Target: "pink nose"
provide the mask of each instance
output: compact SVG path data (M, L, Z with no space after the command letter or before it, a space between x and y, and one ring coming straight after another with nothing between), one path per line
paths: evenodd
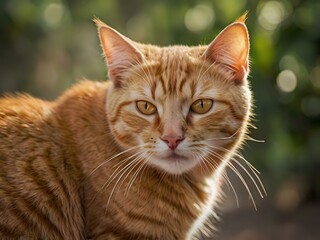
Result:
M181 142L185 139L184 138L180 136L171 135L167 135L159 138L166 143L170 149L175 150L179 144Z

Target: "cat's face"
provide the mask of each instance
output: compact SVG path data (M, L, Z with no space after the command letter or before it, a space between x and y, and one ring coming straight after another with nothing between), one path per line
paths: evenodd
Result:
M102 43L109 65L109 76L114 83L108 94L107 105L108 120L113 134L118 144L127 150L131 149L132 157L127 161L137 162L141 161L171 174L181 174L189 171L200 165L207 170L216 168L225 157L242 139L248 119L250 108L250 92L246 82L248 49L246 30L243 23L238 23L230 26L208 46L191 47L177 46L162 48L134 43L105 25L100 25L100 35ZM240 34L237 44L247 44L245 50L241 49L240 53L229 53L230 50L237 51L238 46L234 46L229 34ZM222 49L225 45L229 49ZM221 57L222 52L226 55Z

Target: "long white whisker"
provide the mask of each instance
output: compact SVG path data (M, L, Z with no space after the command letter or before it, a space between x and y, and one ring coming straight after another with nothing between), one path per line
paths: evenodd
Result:
M148 162L148 158L150 157L150 153L146 158L145 156L144 162L139 167L133 175L129 182L127 187L126 194L127 195L130 190L130 189L132 186L140 171L146 166Z
M90 205L91 205L97 196L101 191L103 191L104 188L108 186L113 179L119 174L118 169L122 167L126 162L127 161L122 160L121 163L121 165L117 167L115 171L113 172L109 178L101 187L97 192L95 196L94 196L90 202L89 206ZM126 160L131 159L129 158L131 157L124 159ZM112 179L110 182L111 177Z
M217 140L228 140L234 138L238 132L239 132L241 128L238 128L233 134L227 137L218 138L214 138L206 139L206 141Z
M264 140L259 140L247 135L246 137L246 141L247 140L259 143L263 143L266 141Z
M208 161L206 161L208 160L203 157L205 156L200 155L200 161L204 163L206 170L207 168L208 173L212 172L210 171L210 167L212 167L213 170L215 168L215 166L211 166L213 165ZM209 164L210 164L210 166L206 165ZM202 166L201 169L202 171Z
M232 160L234 160L235 163L242 168L249 177L254 184L259 193L262 199L263 197L264 199L264 195L262 193L255 180L245 167L233 158L229 159Z
M136 156L141 154L142 153L138 152L134 154L124 159L123 159L111 167L114 168L120 165L121 163L131 159L135 157L136 157Z
M146 163L143 169L142 170L141 174L140 175L139 183L138 188L138 193L140 189L140 188L143 175L145 170L147 169L149 164L150 164L150 156L152 156L152 154L151 154L145 159L145 163Z
M122 169L113 177L113 179L107 181L102 187L102 189L109 186L109 185L115 178L116 177L121 173L121 174L118 178L111 191L106 205L106 211L109 205L113 194L118 184L122 178L123 175L129 170L132 165L135 166L138 162L141 157L142 154L141 154Z
M265 188L259 176L257 175L261 173L251 164L251 163L247 161L244 157L237 153L232 153L237 157L238 157L245 162L253 173L257 180L258 180L260 187L259 188L256 183L255 181L249 172L239 163L238 163L234 157L231 159L234 160L239 165L240 165L243 170L244 168L244 170L252 180L256 186L262 198L263 198L263 194L261 192L260 188L261 187L263 192L266 197L267 195L267 193ZM223 151L227 153L230 153L231 151L227 149L221 147L215 146L210 146L213 148Z
M114 166L112 167L117 167L110 176L109 178L103 185L99 190L97 193L97 194L101 192L104 189L109 186L110 183L118 176L121 171L127 167L126 165L122 170L118 171L122 166L126 164L127 161L135 157L136 157L136 158L131 161L135 161L139 156L138 157L135 156L142 154L140 153L139 152L135 154L128 157L124 159L123 159ZM93 203L94 198L95 200L96 195L92 200Z
M135 159L134 163L135 161L135 163L131 165L131 170L128 171L126 176L124 177L119 186L120 189L125 180L129 177L130 173L134 170L136 166L138 166L142 159L143 159L144 155L144 153L141 153L137 159ZM120 177L121 179L121 176Z
M209 149L204 148L203 150L213 155L214 156L219 158L219 160L220 160L229 166L233 171L239 178L245 187L251 199L254 206L255 210L257 210L256 204L254 200L253 196L245 180L242 176L241 174L234 166L231 162L227 161L221 156L217 153ZM214 161L209 155L208 158Z
M100 164L93 170L92 171L88 176L88 177L95 173L98 169L112 160L123 154L124 154L138 148L144 147L144 146L148 144L143 144L145 145L140 145L132 147L121 152L113 156L105 161L104 161Z
M239 201L237 193L227 174L226 172L224 175L223 173L224 178L227 182L229 186L230 186L235 197L237 207L239 208Z

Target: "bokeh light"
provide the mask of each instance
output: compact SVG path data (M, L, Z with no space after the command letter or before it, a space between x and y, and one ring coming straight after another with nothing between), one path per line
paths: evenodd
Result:
M279 193L276 200L277 207L282 209L283 210L291 210L297 207L301 201L298 192L294 190L296 189L287 188L289 189L284 189L281 191Z
M65 10L63 4L59 3L51 3L49 4L48 4L44 11L43 16L45 23L50 27L55 27L59 25L63 16L64 10Z
M297 178L293 178L291 179L287 179L279 189L275 200L276 202L276 206L282 210L287 211L291 211L297 208L302 201L305 197L306 190L306 186L304 180L302 179Z
M275 30L280 23L287 17L288 13L283 3L279 1L271 1L264 3L259 14L258 21L261 26L265 29L269 31L271 31Z
M200 4L195 6L195 7L190 9L186 12L184 21L186 26L189 31L196 33L201 32L207 29L213 25L215 18L215 14L213 8L208 5L202 4Z
M280 72L277 78L277 85L280 90L284 92L291 92L295 90L297 86L297 78L293 71L289 70L284 70Z
M299 63L295 56L288 54L289 55L284 55L281 59L279 63L279 66L281 70L283 70L287 69L291 70L295 72L299 72Z

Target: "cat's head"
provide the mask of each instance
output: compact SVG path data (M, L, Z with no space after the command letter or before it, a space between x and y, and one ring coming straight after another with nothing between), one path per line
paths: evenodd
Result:
M194 47L178 46L160 47L136 43L100 21L96 20L98 26L101 42L108 66L110 78L113 84L108 94L107 103L107 114L111 130L117 143L126 151L130 151L133 155L128 161L141 161L171 174L181 174L192 170L197 167L202 167L204 171L209 169L213 170L237 148L245 133L249 117L251 96L247 81L248 67L249 42L247 29L244 23L244 16L224 29L208 46L198 46Z

